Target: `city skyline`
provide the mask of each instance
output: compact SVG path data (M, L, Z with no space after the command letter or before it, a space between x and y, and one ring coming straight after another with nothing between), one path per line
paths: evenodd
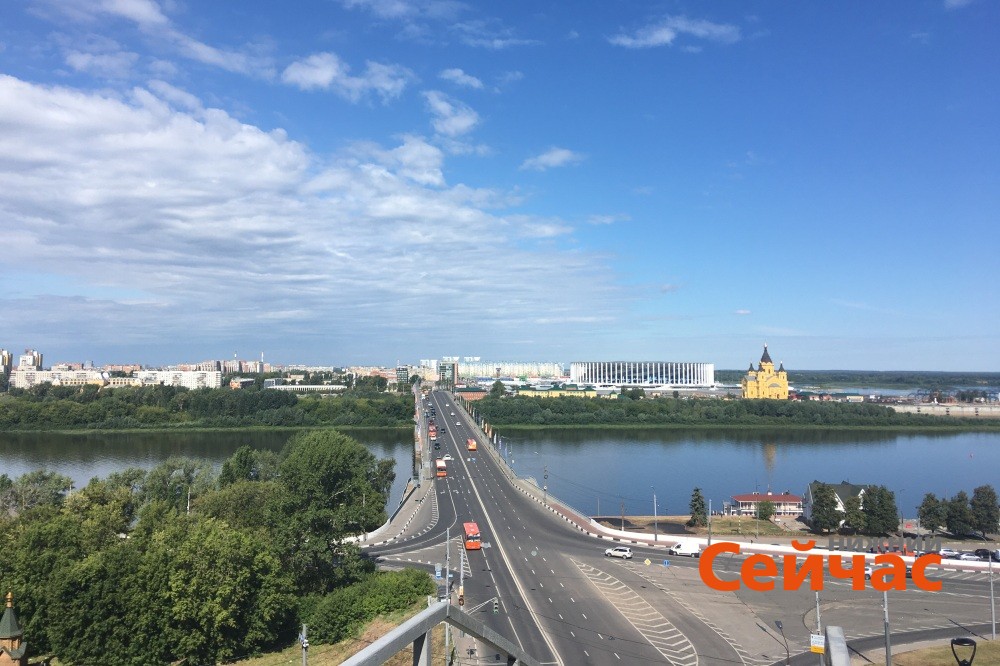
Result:
M54 361L177 363L182 357L230 358L234 349L281 363L365 365L473 353L488 359L707 361L722 369L744 369L767 343L776 363L794 369L1000 371L1000 308L994 292L1000 199L1000 54L992 34L1000 7L984 0L931 0L843 8L746 2L584 3L567 12L561 3L514 2L491 8L443 0L303 0L294 13L261 1L199 5L153 0L31 0L9 6L0 33L0 224L6 245L0 275L7 349L37 348Z

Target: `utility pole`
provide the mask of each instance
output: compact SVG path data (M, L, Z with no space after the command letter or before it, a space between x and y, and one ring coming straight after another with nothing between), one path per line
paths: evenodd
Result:
M997 550L990 551L989 560L990 597L991 611L991 618L992 640L996 641L996 617L994 597L993 561L993 555Z
M816 620L817 634L822 635L820 608L819 593L817 590L815 593L816 605ZM824 666L824 656L821 652L818 656L819 658L819 666Z
M302 631L299 638L302 648L302 666L307 666L307 652L309 645L307 638L307 625L303 623L302 627Z
M543 505L547 505L547 480L548 476L547 469L547 463L543 468Z
M712 522L712 501L710 497L709 502L708 527L708 545L711 546L712 540L712 532L711 528Z
M883 591L884 630L885 636L885 660L886 666L892 666L891 659L891 652L890 631L888 611L888 602L887 591Z
M451 577L450 570L450 526L446 530L446 554L445 577L446 602L449 606L451 602L451 596L450 581ZM444 646L446 664L448 663L449 645L450 632L449 631L450 625L445 622L445 648Z
M624 531L625 522L624 519L624 503L622 500L621 505L621 530Z

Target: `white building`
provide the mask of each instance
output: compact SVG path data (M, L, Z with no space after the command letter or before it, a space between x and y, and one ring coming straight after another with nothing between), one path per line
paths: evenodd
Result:
M104 384L106 379L101 372L93 370L48 370L24 369L20 366L10 374L10 384L13 388L28 389L38 384L49 383L58 386L77 386L87 384Z
M139 380L143 384L162 384L172 386L181 386L189 389L208 388L221 388L222 373L218 371L204 371L142 370L135 373L134 378Z
M461 378L495 377L523 377L556 378L563 376L563 364L552 362L521 362L499 361L493 362L492 361L463 361L459 363L458 373Z
M638 388L675 387L684 388L707 388L715 385L714 364L708 363L610 361L598 362L572 362L570 368L570 382L578 385L611 386Z

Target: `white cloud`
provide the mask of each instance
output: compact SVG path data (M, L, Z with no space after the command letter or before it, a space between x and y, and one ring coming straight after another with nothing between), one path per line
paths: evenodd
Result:
M541 43L537 40L522 38L514 36L513 31L504 27L497 21L474 20L452 25L452 29L458 33L460 39L465 45L493 50L501 50L517 46L537 45Z
M944 0L944 5L946 9L950 10L955 9L962 8L971 4L975 0Z
M584 159L583 155L564 148L554 147L539 155L529 158L522 163L520 167L521 170L527 170L544 171L548 169L565 166L578 163Z
M133 68L138 59L138 54L124 51L113 53L89 53L74 50L67 53L66 58L67 65L79 72L84 72L105 78L124 79L130 76Z
M743 316L750 315L751 311L747 309L738 309L733 313L739 316Z
M483 89L483 84L481 80L466 73L461 68L450 68L442 71L439 75L440 78L450 81L458 85L478 89Z
M366 63L366 70L362 76L352 76L348 73L350 69L335 53L321 52L291 64L283 72L281 76L283 82L297 87L303 90L332 90L352 101L358 101L370 92L376 93L385 101L398 97L413 78L413 74L406 68L396 65L387 65L370 61Z
M273 67L269 59L246 53L214 47L189 36L178 29L157 3L152 0L39 0L41 4L75 21L87 23L97 23L105 20L108 16L115 17L131 22L141 31L152 39L163 40L184 57L230 71L268 79L273 76Z
M121 95L38 85L0 75L0 209L3 213L6 251L0 278L7 285L16 275L33 274L31 298L7 291L0 296L0 308L33 312L6 322L5 336L41 347L59 345L147 348L202 356L245 340L243 348L270 349L285 343L288 357L301 358L309 347L314 358L350 347L350 354L383 358L395 335L406 336L408 345L452 339L455 326L468 338L512 339L521 323L553 316L551 293L560 294L560 320L599 312L611 319L621 314L623 299L611 282L614 274L601 258L584 251L564 252L549 240L571 230L559 220L506 215L507 193L444 183L444 154L422 137L407 135L391 147L363 146L323 161L279 130L265 132L160 81ZM504 280L487 279L467 266L488 265L503 256ZM436 260L460 255L462 262Z
M729 24L714 23L706 20L692 19L682 16L668 16L660 21L640 28L631 34L620 33L608 39L611 43L629 48L645 48L672 45L679 35L684 35L720 43L733 43L740 40L741 34L739 27Z
M631 220L630 216L626 214L606 214L604 215L591 215L587 220L590 224L597 225L608 225Z
M439 91L427 91L423 94L433 118L432 125L437 133L449 137L456 137L467 133L473 129L479 122L478 114L471 108Z
M398 19L412 16L417 13L416 7L411 3L404 0L343 0L342 3L348 9L360 8L365 9L382 18Z

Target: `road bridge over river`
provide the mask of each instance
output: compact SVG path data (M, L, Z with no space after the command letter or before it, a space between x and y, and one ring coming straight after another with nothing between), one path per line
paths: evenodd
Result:
M557 502L531 481L516 478L475 421L446 392L434 391L429 398L435 409L442 449L428 453L453 456L446 478L430 479L428 465L423 467L421 484L387 527L369 537L367 549L384 567L419 566L432 571L450 555L457 588L462 523L476 521L482 531L483 550L469 552L464 571L465 604L481 621L543 664L671 664L675 666L761 666L785 662L786 644L796 663L818 663L818 656L808 654L810 633L816 626L816 597L810 590L782 591L759 593L744 589L727 593L712 590L700 580L696 559L666 556L666 543L637 538L629 540L634 556L630 561L604 557L605 549L619 544L583 516ZM932 574L945 585L941 593L911 589L889 593L889 612L894 644L941 635L966 635L989 631L990 608L989 581L986 573L953 571ZM847 580L828 580L818 598L822 624L842 626L850 642L869 640L883 633L882 594L871 589L854 591ZM742 560L738 556L715 560L715 573L722 579L736 580ZM476 453L465 450L468 437L479 441ZM783 622L784 638L775 629L775 619ZM495 655L475 655L490 664ZM497 614L488 600L499 598ZM420 408L420 428L427 426Z

